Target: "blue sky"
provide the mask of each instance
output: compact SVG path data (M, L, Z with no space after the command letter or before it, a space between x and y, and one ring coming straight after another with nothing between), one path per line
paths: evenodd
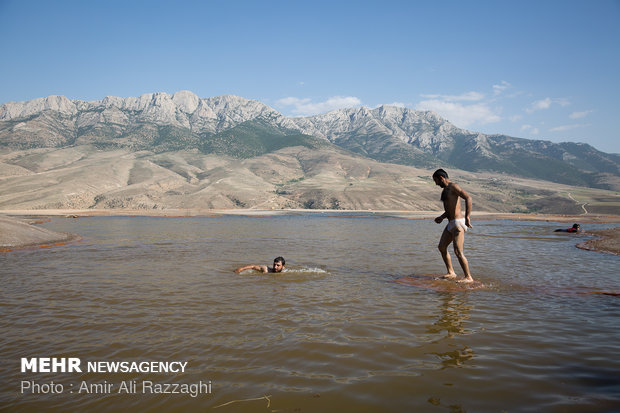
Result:
M218 1L63 1L0 0L0 38L2 42L2 63L0 67L0 103L28 100L51 95L64 95L71 99L98 100L108 96L134 97L145 93L190 90L202 98L230 94L258 100L289 116L312 115L343 107L395 104L415 109L434 110L457 126L485 133L498 133L525 138L585 142L603 151L620 153L620 0L574 1L319 1Z

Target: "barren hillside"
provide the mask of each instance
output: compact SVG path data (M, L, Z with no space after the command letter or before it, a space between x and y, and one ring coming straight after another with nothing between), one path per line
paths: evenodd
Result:
M133 152L128 149L100 150L90 144L60 149L42 148L0 153L0 210L29 209L133 209L154 210L193 208L203 209L220 208L254 208L267 209L300 208L319 209L440 210L439 191L430 178L432 170L379 162L332 148L287 147L271 153L242 160L223 155L204 154L194 151L155 153L148 151ZM565 214L605 214L620 215L620 195L613 191L570 186L493 174L449 170L451 178L462 185L474 198L474 208L478 211L501 212L531 212Z

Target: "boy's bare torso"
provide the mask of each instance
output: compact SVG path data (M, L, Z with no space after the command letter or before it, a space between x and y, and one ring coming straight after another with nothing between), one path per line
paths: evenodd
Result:
M449 220L459 219L463 217L461 210L460 199L459 195L461 191L457 184L451 183L443 189L441 196L441 200L443 203L446 216Z

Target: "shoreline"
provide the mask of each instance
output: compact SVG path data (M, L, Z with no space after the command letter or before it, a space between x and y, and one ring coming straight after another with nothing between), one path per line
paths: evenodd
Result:
M23 217L60 216L70 218L75 218L95 216L126 216L159 217L201 217L230 215L253 216L275 216L313 213L334 214L359 214L388 215L396 217L415 219L433 218L440 215L443 211L379 210L346 210L324 209L168 209L158 210L136 209L44 209L31 210L0 210L0 217L5 216ZM592 215L534 214L475 211L472 214L472 219L481 220L545 221L591 223L620 223L620 215Z
M64 245L71 242L79 241L82 238L76 234L55 232L42 227L38 226L42 221L24 220L0 215L0 252L8 252L16 250L35 248L45 248L60 245Z
M54 210L0 210L0 253L19 249L51 247L77 241L82 238L76 234L59 233L36 226L42 220L35 220L34 217L54 217L75 218L105 216L160 217L211 217L231 215L260 217L294 215L312 213L333 214L367 214L381 216L388 218L419 219L432 219L440 214L440 211L373 210L327 210L305 209L275 210L245 209L216 209L212 210L184 209L156 210L77 210L58 209ZM519 214L480 212L472 212L472 220L501 220L558 222L575 223L620 223L620 216ZM586 250L620 255L620 226L610 229L587 231L583 233L600 237L580 243L577 247Z
M577 244L576 247L585 250L616 255L620 255L620 227L616 227L614 228L599 230L586 231L585 234L594 235L596 238Z

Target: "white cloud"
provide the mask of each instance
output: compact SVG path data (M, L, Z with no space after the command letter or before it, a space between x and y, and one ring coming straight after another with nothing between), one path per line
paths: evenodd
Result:
M312 101L310 100L312 99L301 99L294 97L286 97L288 98L283 98L277 101L276 104L280 106L292 106L301 104Z
M438 94L422 95L421 96L428 99L440 99L444 101L478 101L484 99L485 95L479 92L471 91L472 92L467 92L460 95L442 95Z
M564 107L569 105L570 103L568 99L562 98L557 98L553 99L548 97L547 98L533 102L529 107L524 110L530 114L536 111L541 110L545 110L550 108L552 104L557 104Z
M500 117L492 111L490 107L484 103L480 103L469 105L465 105L458 103L445 100L431 99L420 102L415 108L419 110L428 110L436 112L454 124L461 127L467 127L473 124L485 124L500 121Z
M502 109L496 103L500 94L513 86L506 81L502 81L498 84L493 85L493 92L492 96L488 96L483 93L475 91L467 92L459 95L427 94L420 95L426 99L415 105L415 109L422 110L430 110L438 113L451 122L460 127L469 127L473 125L483 125L498 122L502 120L499 114Z
M375 109L379 108L383 106L388 106L402 108L413 108L414 105L410 103L398 102L394 101L396 102L388 103L383 103L372 106L367 106L371 109Z
M539 134L539 129L533 126L528 124L525 124L521 126L521 131L524 132L530 132L530 134L535 135Z
M499 85L493 85L494 94L497 95L501 94L503 91L511 87L512 85L509 83L505 81L501 81Z
M475 124L482 125L495 122L499 122L502 118L489 106L489 101L483 93L471 91L458 95L426 94L420 95L426 99L415 105L415 109L420 110L429 110L437 113L459 127L468 127ZM501 89L510 86L506 81L501 84L496 86Z
M585 110L587 111L578 112L574 112L569 115L569 118L574 119L578 119L586 117L588 115L594 111L592 110Z
M326 101L320 102L312 102L312 99L308 98L303 98L289 97L278 100L275 104L279 107L291 107L290 112L295 115L306 116L314 115L327 112L338 109L360 106L362 103L359 98L350 96L336 96L328 98Z
M532 113L538 110L543 110L548 109L551 105L551 99L549 98L545 98L545 99L537 101L532 103L529 108L528 107L525 112Z
M509 117L509 120L512 122L516 122L522 119L522 117L524 116L516 114L518 115L513 115Z
M555 132L561 132L570 130L578 128L590 126L589 124L572 124L570 125L564 125L556 127L550 129L550 131Z

